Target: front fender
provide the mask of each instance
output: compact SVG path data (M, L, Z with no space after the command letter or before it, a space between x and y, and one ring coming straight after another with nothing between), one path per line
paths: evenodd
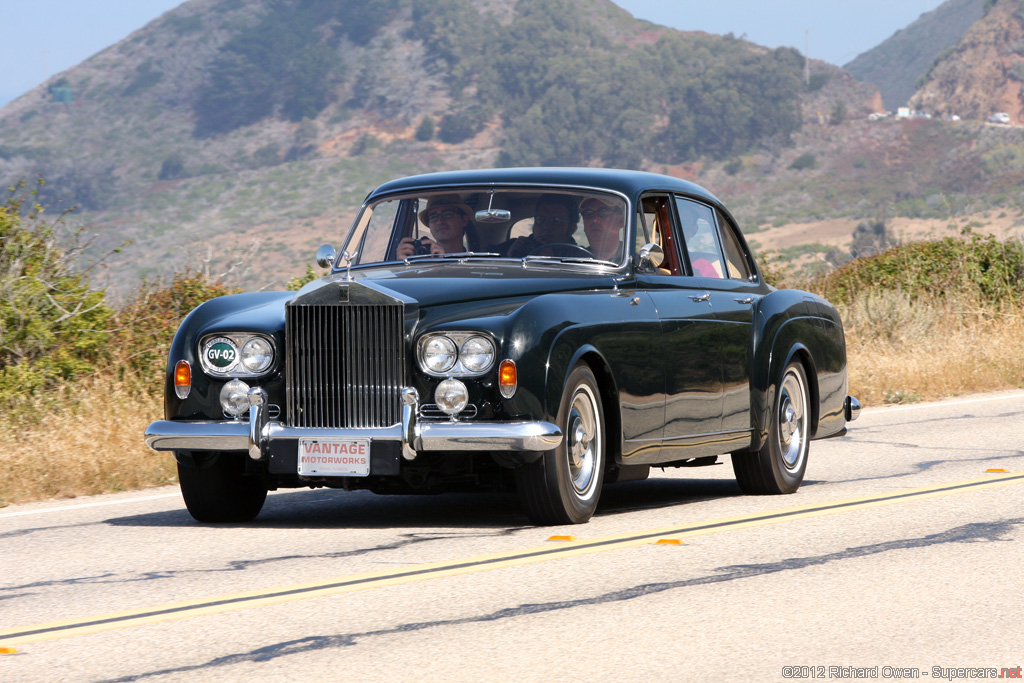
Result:
M294 296L294 292L261 292L229 295L215 298L193 309L181 322L171 342L165 374L165 419L183 418L196 419L204 418L220 419L221 413L218 394L223 382L212 380L203 373L197 355L199 339L204 335L222 332L258 332L273 337L277 350L277 358L271 372L259 382L277 399L276 390L278 384L283 397L284 355L284 304ZM173 380L174 366L180 360L187 360L192 368L192 386L187 399L179 399L174 391Z

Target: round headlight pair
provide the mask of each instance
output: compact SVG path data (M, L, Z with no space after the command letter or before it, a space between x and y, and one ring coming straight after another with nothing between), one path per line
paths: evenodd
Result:
M204 371L213 376L256 376L269 370L274 361L274 346L269 338L248 334L226 334L205 338L200 349L200 360Z
M445 374L462 375L483 373L493 365L495 354L495 345L489 338L478 334L466 333L446 333L426 336L420 340L419 347L420 364L427 373L438 375Z

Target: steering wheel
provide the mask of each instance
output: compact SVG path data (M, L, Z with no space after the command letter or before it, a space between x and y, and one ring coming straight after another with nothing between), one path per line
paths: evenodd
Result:
M570 256L575 255L580 255L587 258L594 258L594 254L585 248L570 242L556 242L542 245L531 251L530 255ZM551 252L544 255L545 251Z

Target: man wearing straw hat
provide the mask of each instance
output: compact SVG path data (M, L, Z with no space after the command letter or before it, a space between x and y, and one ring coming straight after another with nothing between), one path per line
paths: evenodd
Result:
M464 243L466 229L470 222L473 212L457 194L430 197L426 207L419 215L420 222L429 228L432 238L423 237L418 239L410 236L402 239L396 251L397 258L404 259L414 254L418 245L429 249L430 254L460 253L468 250Z

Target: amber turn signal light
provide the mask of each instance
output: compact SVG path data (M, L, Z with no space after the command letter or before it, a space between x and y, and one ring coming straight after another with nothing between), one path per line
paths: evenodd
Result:
M517 371L514 361L506 359L501 362L499 366L499 389L502 396L506 398L510 398L514 395L517 385Z
M191 387L191 368L189 363L184 360L180 360L175 364L174 379L174 386L176 395L180 399L185 399L189 394Z

